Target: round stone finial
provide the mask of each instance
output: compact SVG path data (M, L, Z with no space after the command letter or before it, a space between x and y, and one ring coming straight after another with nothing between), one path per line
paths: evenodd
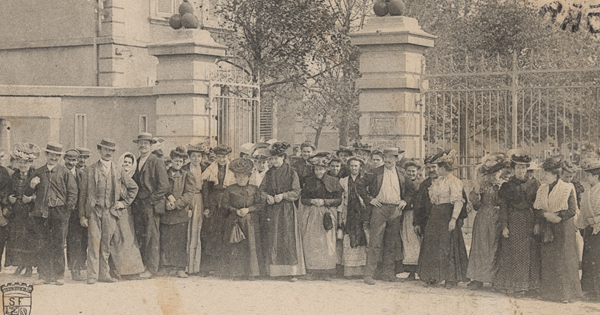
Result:
M373 7L374 12L376 15L381 17L387 15L389 11L388 10L388 3L384 0L380 0L376 2L375 3Z
M393 16L401 16L404 14L405 10L405 5L403 1L401 0L389 0L388 5L388 10L390 15Z

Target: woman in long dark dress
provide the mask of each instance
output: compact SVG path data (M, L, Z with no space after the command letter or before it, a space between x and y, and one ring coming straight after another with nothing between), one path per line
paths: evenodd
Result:
M230 169L234 174L237 183L226 188L223 198L224 207L229 211L226 227L226 232L227 254L229 258L224 266L223 275L236 278L243 278L251 280L260 275L259 262L262 252L259 224L260 212L262 210L263 202L258 187L248 184L254 167L253 161L245 158L240 158L233 160L230 164ZM243 232L243 237L235 237L234 230Z
M429 189L429 195L433 206L425 229L417 269L417 274L427 285L445 281L446 288L451 288L456 286L458 282L466 281L466 272L468 260L461 228L462 221L459 217L464 202L462 182L452 174L455 152L451 151L430 162L439 165L438 172L439 176Z
M330 275L334 273L337 261L336 246L337 210L342 201L342 188L337 177L326 174L329 160L329 153L318 153L309 159L313 167L313 175L307 177L301 195L303 209L300 219L300 224L303 248L307 272L306 280L314 280L318 275L324 280L331 280Z
M527 169L531 162L531 157L524 153L516 151L509 152L511 164L514 174L507 182L503 184L498 192L500 209L499 218L502 229L502 237L500 241L500 250L498 258L498 270L493 283L494 288L510 294L516 292L524 293L533 292L539 288L540 282L540 261L539 242L534 235L535 219L533 205L539 184L536 179L527 177Z
M232 151L229 146L219 145L212 150L215 155L215 161L208 166L202 175L203 184L202 191L204 206L204 218L202 224L201 238L202 254L202 260L200 266L200 270L203 275L220 271L227 257L225 255L225 245L224 241L226 232L226 221L229 211L224 209L223 196L227 187L236 183L233 173L229 169L229 155Z
M582 265L582 272L581 281L582 291L586 293L587 300L599 301L600 297L600 198L600 160L584 160L581 167L584 171L584 179L591 187L582 195L580 213L577 219L576 225L579 229L584 241Z
M35 234L31 215L35 199L34 190L30 187L29 182L34 169L32 167L33 162L39 155L39 148L32 144L21 143L16 145L14 150L11 156L16 160L16 169L12 176L12 189L9 195L8 200L11 205L12 223L7 248L7 252L5 262L5 266L18 266L14 274L20 274L25 268L25 277L31 277L33 266L36 266L36 254L39 243Z
M541 185L537 192L534 208L539 211L538 218L542 242L541 251L541 275L540 294L543 299L556 301L569 302L581 298L582 294L579 276L578 256L574 222L574 217L578 209L575 188L572 184L566 183L560 179L563 165L559 157L552 157L543 162L542 168L545 172L544 178L545 183Z
M484 156L482 163L478 169L479 176L478 180L478 184L471 193L471 200L473 207L477 212L473 225L472 241L470 250L469 263L467 270L467 277L472 281L468 286L472 290L476 290L482 288L484 283L492 283L497 273L497 259L502 227L499 220L499 212L498 191L503 182L500 175L505 165L506 155L502 153L497 153Z
M291 276L291 281L297 281L296 276L305 275L304 257L298 223L298 217L296 207L294 203L300 196L301 189L298 175L289 164L284 162L286 157L286 151L290 145L284 142L275 142L270 149L270 162L272 166L267 173L260 186L261 196L266 202L265 208L261 222L261 230L265 231L263 236L267 274L272 277L285 276Z
M187 243L188 227L188 222L192 215L191 205L195 190L195 177L190 173L182 169L187 153L184 147L179 147L171 151L170 155L172 162L172 166L166 171L169 177L170 189L165 196L167 198L165 214L162 215L160 225L160 265L163 270L172 269L176 271L176 275L181 278L187 278L185 271L188 265Z

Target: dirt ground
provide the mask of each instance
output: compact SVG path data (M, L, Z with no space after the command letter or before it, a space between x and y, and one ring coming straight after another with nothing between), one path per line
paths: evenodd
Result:
M271 314L475 314L509 314L513 315L528 314L600 314L600 303L578 302L567 304L549 302L528 298L513 298L487 290L475 292L466 289L465 283L450 291L442 287L425 288L419 282L379 283L373 286L364 285L361 280L303 281L294 283L273 280L235 281L213 278L192 277L185 279L166 277L147 280L124 281L112 284L100 283L89 285L84 282L74 282L67 276L66 284L62 286L50 285L35 286L32 298L32 315L73 314L96 314L100 315L119 314ZM35 278L28 278L12 276L13 268L8 268L0 273L0 285L12 282L32 282Z

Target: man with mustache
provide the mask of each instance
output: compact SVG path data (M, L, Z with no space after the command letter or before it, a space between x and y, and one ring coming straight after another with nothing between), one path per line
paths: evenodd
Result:
M103 138L97 147L101 157L99 161L86 168L81 188L79 216L81 225L89 229L89 239L87 255L87 284L93 284L98 281L111 283L118 281L109 275L109 268L110 244L117 228L117 220L122 217L122 213L134 200L138 190L136 183L122 170L121 166L113 163L112 159L116 149L116 142Z
M36 170L30 184L35 191L36 198L33 213L35 230L41 242L40 247L38 266L39 279L33 284L48 284L54 282L58 285L64 285L64 272L65 268L64 245L70 213L75 209L78 192L75 176L64 166L58 164L59 159L63 154L63 145L56 143L48 143L45 149L47 163Z
M84 281L80 271L85 269L87 245L88 241L88 229L80 224L79 216L77 213L78 209L75 209L75 213L70 215L67 234L67 263L71 273L71 278L76 281ZM78 166L81 155L78 149L68 149L65 153L64 158L65 166L75 177L79 191L78 195L81 194L81 185L84 169Z

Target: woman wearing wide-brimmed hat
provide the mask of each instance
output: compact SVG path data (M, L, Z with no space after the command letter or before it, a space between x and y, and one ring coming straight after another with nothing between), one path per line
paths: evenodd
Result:
M474 208L477 212L474 220L473 227L472 240L467 271L467 276L471 281L468 286L472 290L476 290L482 288L484 283L492 283L497 273L497 256L501 234L502 227L499 220L500 207L499 209L498 191L503 183L503 179L499 176L505 167L505 162L509 158L503 153L492 153L483 157L481 163L478 168L478 183L471 193L470 198Z
M220 270L226 259L224 250L226 229L226 220L228 212L224 207L222 197L227 187L236 183L234 176L229 167L229 156L232 150L229 146L219 145L212 150L216 156L216 160L203 172L202 179L204 181L202 190L204 207L204 216L202 230L202 262L200 268L203 275Z
M581 283L582 289L586 294L586 299L598 301L600 298L600 201L600 160L588 158L582 161L581 167L584 172L584 180L591 186L582 196L580 212L576 221L576 226L579 228L584 240Z
M507 182L503 183L498 192L500 210L499 219L502 230L502 237L500 241L500 249L498 257L498 269L493 284L493 288L509 293L518 292L525 293L529 291L533 292L539 288L540 280L540 263L539 244L534 235L535 218L533 207L537 190L540 184L535 178L528 178L526 174L532 158L526 153L516 150L507 152L514 174Z
M11 206L10 217L11 223L5 261L5 266L18 266L14 274L20 274L25 268L25 275L29 278L32 274L32 270L36 265L38 242L34 229L33 219L30 215L33 209L35 194L34 189L30 187L29 182L34 171L32 167L33 161L39 157L41 149L34 144L26 143L19 143L14 147L11 157L16 160L17 169L12 175L12 185L8 194L8 200Z
M252 279L260 275L260 271L259 262L262 262L262 250L259 223L259 214L262 209L263 202L259 189L255 186L248 183L254 167L253 162L247 158L239 158L234 160L230 164L230 169L234 174L236 183L226 188L223 199L224 208L229 211L226 227L226 245L228 259L222 271L222 275L229 277L237 278Z
M541 271L540 296L544 299L556 301L569 302L582 298L581 286L579 276L579 268L574 221L574 217L578 211L575 187L570 183L566 183L560 179L563 163L560 157L555 156L547 159L542 165L544 172L544 183L539 187L533 207L538 210L538 221L540 225L540 232L542 241L541 250Z
M337 210L341 203L343 190L337 177L326 174L331 157L329 153L318 153L309 159L313 167L313 175L307 177L301 195L302 211L300 217L300 224L307 274L306 279L314 279L319 276L328 281L335 270L337 261L336 250Z
M266 270L269 276L273 277L284 276L292 276L291 281L297 281L296 276L305 274L304 258L299 228L297 211L294 203L300 196L301 191L299 178L296 172L285 160L287 156L286 151L291 145L284 142L276 142L271 145L269 152L272 167L267 172L259 188L262 196L266 203L261 222L261 231L266 231L263 235L266 264Z
M188 274L195 274L200 272L201 258L201 234L203 218L203 206L202 189L203 183L202 178L202 174L208 165L203 164L203 156L208 154L208 147L203 143L196 144L188 144L187 151L190 162L182 167L183 170L193 174L196 180L195 184L194 195L191 206L192 212L188 227L188 254L189 258L188 265Z

